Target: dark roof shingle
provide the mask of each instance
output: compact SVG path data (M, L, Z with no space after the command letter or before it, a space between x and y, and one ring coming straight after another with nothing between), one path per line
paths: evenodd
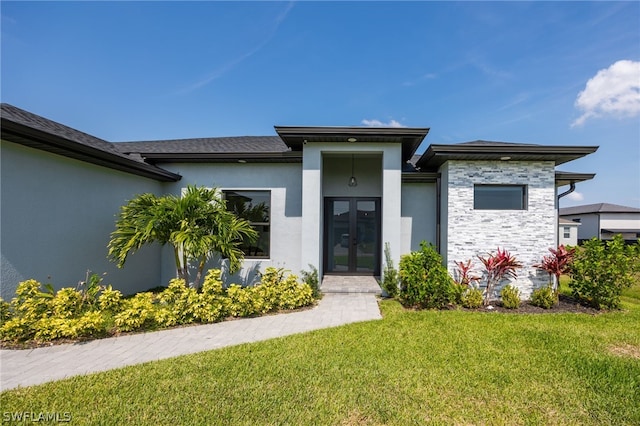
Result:
M640 213L640 208L619 205L606 203L596 203L598 204L593 204L570 207L562 208L559 209L559 215L564 216L579 214L600 213Z

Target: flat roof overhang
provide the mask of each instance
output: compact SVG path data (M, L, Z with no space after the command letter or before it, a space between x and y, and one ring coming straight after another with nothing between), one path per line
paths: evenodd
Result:
M478 161L485 160L518 161L554 161L556 166L583 157L596 151L598 146L551 146L516 144L497 144L466 144L444 145L430 145L426 152L419 159L415 165L422 170L436 170L444 163L451 160L465 160Z
M156 167L152 165L130 159L123 155L119 155L86 145L40 130L2 118L1 122L2 134L2 140L4 140L51 153L117 170L160 181L169 182L175 182L181 179L180 175Z
M592 179L595 177L595 173L579 173L560 171L555 171L555 181L556 187L558 187L577 183Z
M402 163L408 161L413 155L429 132L430 128L401 128L379 127L329 127L321 126L311 127L289 126L274 126L275 130L287 146L293 151L302 151L304 144L308 142L341 143L402 143Z

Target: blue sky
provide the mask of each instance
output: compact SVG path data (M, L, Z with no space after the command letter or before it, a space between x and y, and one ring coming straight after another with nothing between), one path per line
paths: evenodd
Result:
M1 99L6 102L110 141L147 140L238 135L274 135L273 125L385 125L432 128L421 150L431 143L455 143L479 139L557 145L600 145L600 151L588 157L559 167L563 170L598 173L595 180L578 185L577 193L563 199L561 206L606 202L640 207L640 2L461 2L19 2L1 1Z

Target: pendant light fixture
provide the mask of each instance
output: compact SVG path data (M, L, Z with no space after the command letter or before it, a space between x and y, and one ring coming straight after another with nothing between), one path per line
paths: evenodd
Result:
M352 154L351 171L351 176L349 180L348 186L350 187L354 187L358 185L357 180L354 174L354 154Z

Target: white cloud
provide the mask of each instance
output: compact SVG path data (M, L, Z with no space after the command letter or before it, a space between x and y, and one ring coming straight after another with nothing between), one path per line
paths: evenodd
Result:
M379 120L375 119L370 120L364 119L360 122L364 125L370 127L392 127L397 128L406 127L406 126L395 120L391 119L389 122L385 123Z
M584 196L582 193L575 191L567 195L567 198L572 201L580 201L584 200Z
M583 111L582 115L572 123L571 127L583 125L588 119L608 116L617 118L632 117L640 114L640 62L628 60L620 60L606 69L601 70L587 82L585 89L580 92L575 102L575 107Z

